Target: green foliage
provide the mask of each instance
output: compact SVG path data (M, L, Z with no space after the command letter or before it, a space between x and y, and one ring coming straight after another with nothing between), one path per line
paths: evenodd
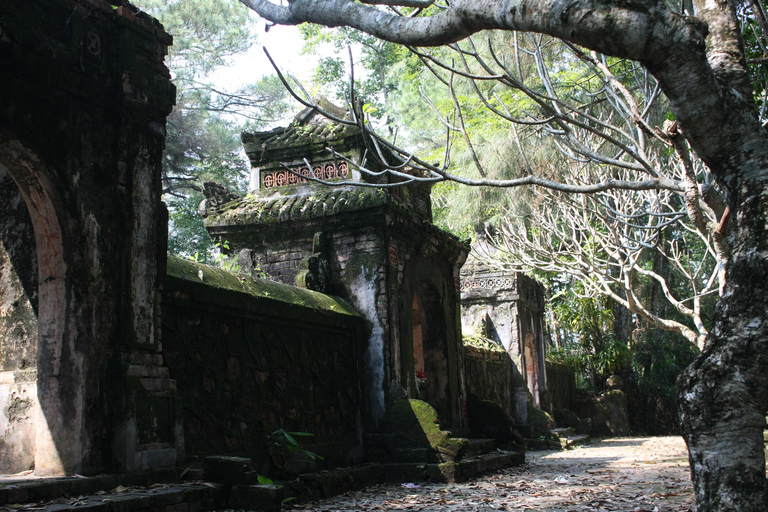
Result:
M206 264L213 264L215 259L214 249L214 243L203 225L203 221L197 209L201 198L197 196L179 197L170 196L167 200L170 215L168 246L169 253L186 258L191 258Z
M255 23L245 6L226 0L198 0L191 2L176 0L135 0L136 5L161 21L166 29L174 38L167 61L177 89L176 105L167 122L166 147L163 160L163 191L170 213L169 252L185 257L193 257L202 262L214 264L222 257L205 229L197 209L202 199L202 182L213 181L223 184L243 194L250 168L242 150L240 135L242 131L261 127L280 117L287 109L286 94L276 76L265 77L233 93L219 90L209 81L209 74L218 68L227 65L232 57L248 50L255 42Z
M386 110L388 96L397 89L397 79L391 72L395 64L409 57L409 52L402 46L389 43L345 27L331 29L310 24L304 24L299 27L305 42L303 54L315 54L325 49L331 49L334 55L321 58L315 71L313 79L315 86L330 92L336 101L346 102L350 96L348 47L353 47L359 51L360 61L356 63L354 88L356 98L363 104L369 105L367 113L377 119L382 117Z
M295 453L303 453L313 459L317 459L322 460L322 457L312 452L300 448L296 438L306 437L304 438L313 437L313 434L304 432L288 432L283 429L279 429L272 432L268 435L267 442L271 444L272 447L291 455Z
M225 0L197 0L193 2L180 0L134 0L134 4L163 23L166 31L174 36L173 46L169 50L169 67L177 74L184 74L186 80L196 76L205 76L217 67L225 65L228 58L248 50L255 41L254 34L255 24L248 11L242 4Z
M558 320L561 330L562 346L548 350L547 359L557 363L565 364L575 369L577 373L577 382L580 387L586 387L596 391L602 390L606 379L613 374L630 372L632 365L632 353L626 341L618 340L613 333L614 314L612 301L604 296L588 297L579 294L582 285L577 281L557 293L550 299L550 306Z
M760 114L761 120L765 121L768 116L768 63L768 34L765 30L765 26L761 27L760 21L761 15L756 10L758 0L751 2L742 2L737 12L740 19L745 52L756 105ZM765 6L762 11L765 12Z
M282 474L287 475L294 475L294 470L295 456L300 454L313 461L322 461L323 457L309 450L301 448L297 438L308 438L313 437L313 434L304 432L289 432L281 428L270 432L267 436L267 449L270 457L273 463Z
M581 283L576 282L571 284L571 288L560 292L551 298L552 307L562 327L571 338L571 343L577 343L596 352L602 350L606 344L612 328L613 317L612 302L604 296L592 297L584 296Z
M257 475L257 480L260 485L273 485L274 481L260 474Z
M475 332L463 333L463 344L475 347L484 350L505 352L504 348L493 340Z
M650 434L666 434L678 432L679 426L676 403L676 381L681 372L692 363L700 352L696 347L670 332L656 329L647 329L636 333L632 348L633 364L633 382L629 388L630 422L633 430Z
M187 256L189 260L199 263L203 263L216 266L225 270L237 273L243 269L235 259L226 257L224 253L230 250L229 241L222 241L213 242L212 246L204 246L206 252L202 253L198 252ZM265 275L259 268L260 273ZM261 274L256 277L262 278Z

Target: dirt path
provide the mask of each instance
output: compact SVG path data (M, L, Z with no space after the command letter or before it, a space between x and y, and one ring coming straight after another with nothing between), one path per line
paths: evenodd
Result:
M464 484L382 485L319 502L293 507L298 510L309 510L317 512L402 510L427 512L448 511L488 512L497 510L508 511L596 511L677 512L693 510L693 493L688 471L687 452L683 440L677 437L610 439L595 441L590 445L562 452L528 452L526 464Z

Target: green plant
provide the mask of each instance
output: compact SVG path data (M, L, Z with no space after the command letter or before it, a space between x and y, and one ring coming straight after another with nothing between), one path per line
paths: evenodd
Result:
M322 456L311 451L301 448L297 438L306 438L313 437L313 433L299 432L289 432L281 428L272 432L267 435L267 451L272 462L279 472L290 475L295 474L295 465L297 461L296 456L301 454L311 461L320 461L324 460Z

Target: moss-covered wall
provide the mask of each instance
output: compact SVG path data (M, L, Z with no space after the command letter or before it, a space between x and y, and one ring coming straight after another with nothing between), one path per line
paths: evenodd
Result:
M270 472L265 435L280 428L314 434L311 439L302 439L302 444L324 456L328 466L358 463L362 458L360 376L359 365L362 320L348 304L337 298L308 290L233 274L217 268L169 257L167 277L164 284L162 308L162 334L163 356L182 397L187 457L228 454L255 457L261 471Z
M213 237L226 241L242 265L257 275L263 271L282 283L298 283L333 293L349 300L365 319L363 359L364 416L367 429L373 430L383 416L390 390L423 398L436 408L444 428L460 427L463 389L457 288L458 272L468 249L454 237L435 228L431 223L430 184L414 184L393 188L361 187L332 183L341 175L350 180L384 184L393 178L364 175L349 162L360 162L366 150L356 128L339 125L310 108L299 112L290 126L242 136L252 167L252 194L206 210L205 225ZM416 387L412 338L414 297L423 302L426 362L428 376L423 390ZM312 168L317 177L331 178L327 187L286 173L285 165L308 177ZM351 114L320 99L323 108L340 118ZM345 159L329 159L328 148L344 155Z

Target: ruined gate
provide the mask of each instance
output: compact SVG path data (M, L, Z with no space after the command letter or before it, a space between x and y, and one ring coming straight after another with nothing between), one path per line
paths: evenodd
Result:
M164 261L165 217L161 201L160 165L166 117L174 101L174 89L162 60L171 39L156 21L115 0L4 0L0 5L0 192L3 202L0 214L0 448L0 474L32 468L41 475L116 469L137 469L173 463L184 446L175 430L173 383L163 367L156 340L156 302L160 261ZM161 416L170 422L152 421Z

